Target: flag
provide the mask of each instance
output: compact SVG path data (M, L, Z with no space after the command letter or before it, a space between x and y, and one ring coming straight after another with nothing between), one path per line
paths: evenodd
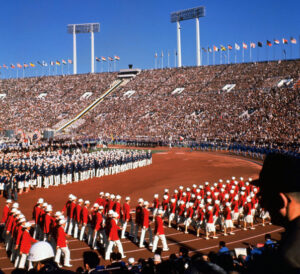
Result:
M42 66L44 65L41 63L42 62L37 61L38 64Z
M282 43L284 44L288 44L288 40L284 38L282 38Z
M161 55L162 58L164 55L162 50Z
M225 47L222 45L220 45L221 51L226 51L226 47Z
M219 51L218 47L214 46L213 47L214 52L215 51Z
M2 68L0 64L0 70Z
M110 61L111 61L115 60L111 57L108 57L109 62Z
M274 39L274 45L279 45L280 43L280 41L276 39Z
M60 62L58 61L56 61L56 65L60 65Z
M9 66L14 69L16 67L12 64Z
M235 48L236 50L240 50L240 46L236 43L235 44Z
M23 65L24 68L27 68L29 65L25 63Z
M68 63L71 64L72 64L72 60L70 59L68 59Z
M211 54L212 50L209 46L208 48L208 52L210 52Z
M53 66L55 65L55 62L54 61L50 61L50 65Z
M48 66L47 61L46 63L43 59L42 64L45 68L46 67Z
M257 43L258 47L262 47L263 46L262 42L259 42Z
M3 64L3 68L9 68L4 64Z
M120 58L120 57L115 55L114 57L116 61L117 59L119 62ZM169 56L170 56L169 52L168 55Z
M17 67L20 68L22 68L22 65L18 63L17 62Z
M272 46L272 44L268 39L266 43L268 46Z
M251 41L250 46L251 48L255 48L256 46L256 44L252 42Z
M34 66L36 65L31 62L29 63L31 67L36 67Z
M156 59L158 55L156 54L158 53L155 53L155 57ZM176 54L177 56L177 51Z
M206 52L208 51L204 48L201 49L205 52Z
M66 65L67 63L63 58L62 60L62 64Z
M105 57L101 57L102 61L106 61L106 58Z
M101 59L97 57L94 59L98 62L102 61L101 60Z
M228 50L232 50L234 48L230 45L228 45Z
M295 38L291 37L291 42L292 44L296 44L297 42Z
M243 42L242 45L243 45L243 49L247 49L248 48L247 44Z

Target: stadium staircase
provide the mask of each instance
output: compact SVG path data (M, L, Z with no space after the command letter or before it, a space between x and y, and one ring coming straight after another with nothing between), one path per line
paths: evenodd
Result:
M115 90L119 87L126 84L128 81L129 80L118 79L113 82L108 90L105 92L98 98L86 108L82 111L75 117L55 130L56 132L60 132L67 129L70 126L81 118L91 110L97 106L100 102L104 100L105 96L106 97ZM79 123L77 124L82 124L80 123Z

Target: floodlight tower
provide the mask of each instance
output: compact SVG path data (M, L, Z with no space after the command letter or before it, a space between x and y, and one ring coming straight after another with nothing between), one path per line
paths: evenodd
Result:
M195 17L196 21L196 60L197 66L201 66L200 38L200 34L199 17L204 17L205 15L205 7L201 6L202 7L198 7L180 11L175 12L171 13L171 23L172 23L176 22L177 26L177 49L178 67L182 67L181 56L181 44L180 21L194 19Z
M67 27L67 31L68 33L73 34L73 74L77 74L77 63L76 34L79 33L91 33L91 73L94 73L94 58L95 60L94 53L94 33L100 31L100 24L98 23L88 23L86 24L69 24Z

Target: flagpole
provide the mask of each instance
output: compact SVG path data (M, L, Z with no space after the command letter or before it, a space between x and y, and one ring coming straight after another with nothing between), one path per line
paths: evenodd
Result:
M235 57L235 65L237 62L237 58L236 51L236 47L234 51Z
M209 53L211 52L207 51L207 65L209 65Z
M251 49L251 41L250 44L250 52L249 50L250 54L250 62L252 62L252 58Z
M228 65L230 62L230 49L228 49Z
M241 48L243 48L242 57L242 61L244 64L244 46Z
M174 56L174 62L176 68L177 66L177 52L175 48L174 53L175 53Z
M215 65L215 52L213 48L213 65Z
M168 68L170 68L170 64L169 60L170 54L168 50Z

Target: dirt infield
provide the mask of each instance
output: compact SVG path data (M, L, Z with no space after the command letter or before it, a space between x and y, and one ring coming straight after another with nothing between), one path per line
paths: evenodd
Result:
M251 177L256 178L261 168L259 164L246 160L224 154L197 152L190 152L184 149L169 149L162 152L153 154L153 164L149 166L125 172L120 174L102 177L58 187L52 187L48 189L38 189L22 195L19 197L20 209L25 214L27 219L31 220L32 209L38 198L43 197L45 201L53 205L53 211L61 210L65 203L69 194L72 193L78 197L94 202L98 196L99 191L120 194L123 198L130 195L132 202L130 207L135 208L137 199L141 197L152 202L154 192L162 196L164 188L169 188L171 193L180 185L187 187L195 183L198 185L208 181L212 183L222 178L226 180L234 176L238 178L241 176L245 178ZM218 248L218 243L220 239L225 240L230 248L237 247L244 247L245 243L254 243L262 242L265 233L273 233L273 238L279 238L282 228L271 225L264 227L257 224L256 230L250 231L242 231L236 228L236 235L229 236L207 241L202 238L198 238L193 234L185 234L172 228L166 228L167 239L170 250L169 252L163 252L162 256L167 257L172 253L177 253L180 246L184 246L193 251L209 252ZM87 245L73 238L69 238L69 247L71 251L71 257L74 271L78 266L82 266L82 253L90 249ZM136 259L143 257L147 258L153 255L147 248L140 249L128 239L122 240L124 250L127 258L132 257ZM3 244L0 244L0 266L6 273L10 273L12 265L7 258L3 248ZM0 209L2 215L4 200L2 197ZM102 257L100 262L104 263Z

